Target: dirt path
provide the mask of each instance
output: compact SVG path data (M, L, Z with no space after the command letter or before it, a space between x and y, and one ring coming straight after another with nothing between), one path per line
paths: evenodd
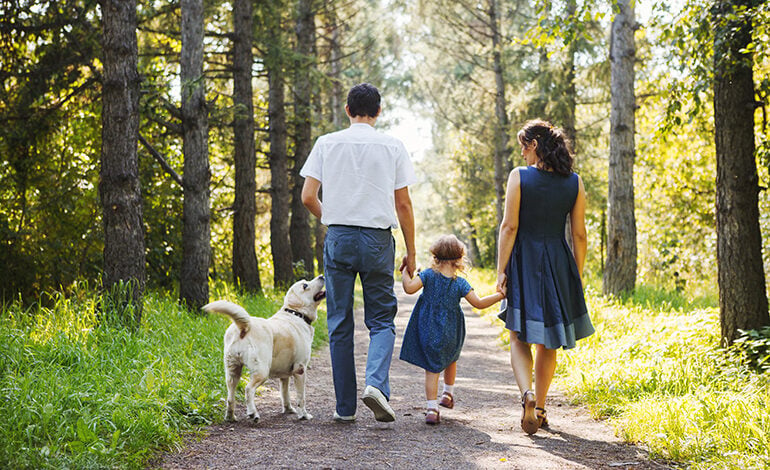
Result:
M375 421L371 412L360 401L355 424L341 424L333 421L334 403L328 348L322 349L313 359L308 375L308 409L315 417L309 421L297 421L293 415L280 414L280 399L275 385L271 383L256 400L261 419L257 426L246 420L209 427L207 438L189 441L180 452L166 455L152 466L167 469L306 468L465 468L566 469L600 468L659 469L665 466L649 460L641 449L622 443L607 425L591 419L582 408L570 406L555 390L548 404L551 432L541 431L529 437L519 429L520 407L507 352L500 348L496 328L467 309L467 337L459 363L455 392L456 404L453 410L441 410L441 425L430 427L424 424L423 371L398 359L401 338L417 295L407 297L397 285L399 297L396 350L391 371L391 404L397 415L396 423L384 424ZM356 314L356 356L359 396L364 386L363 374L368 342L361 311ZM237 410L239 418L244 416L245 407L241 404Z

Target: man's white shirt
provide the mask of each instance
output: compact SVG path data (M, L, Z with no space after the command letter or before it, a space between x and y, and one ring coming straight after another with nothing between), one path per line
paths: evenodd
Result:
M322 223L327 226L335 224L377 228L397 228L398 224L395 209L394 191L416 183L416 178L411 161L404 145L400 140L377 131L370 125L363 123L354 123L348 129L324 135L318 138L305 164L300 172L300 176L314 178L321 182L322 192Z

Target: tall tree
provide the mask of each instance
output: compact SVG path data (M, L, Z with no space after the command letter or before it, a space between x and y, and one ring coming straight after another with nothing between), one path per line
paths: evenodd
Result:
M611 75L610 153L608 183L608 236L607 259L603 281L603 290L605 294L616 294L633 291L635 286L637 262L636 229L634 210L634 197L633 168L635 156L635 117L634 70L635 48L634 32L636 28L633 0L617 0L618 10L612 23L610 53Z
M294 263L303 265L306 276L312 276L314 272L314 255L312 247L308 213L301 202L301 195L303 180L299 173L310 152L312 144L312 84L311 71L315 49L315 13L312 0L296 0L296 54L294 80L295 150L291 209L290 232L293 259Z
M234 26L233 45L233 80L235 113L233 123L234 142L235 188L233 227L232 268L235 282L243 289L250 292L257 292L261 290L261 284L255 245L256 189L256 154L254 138L254 118L252 80L253 55L252 50L253 28L253 18L251 0L233 0L233 22Z
M267 52L264 62L267 73L268 83L269 161L271 182L270 186L271 206L270 233L275 286L288 285L293 281L292 248L290 237L290 211L291 193L289 187L289 170L287 148L287 121L285 109L284 50L284 36L281 22L280 3L265 6L264 22L259 30L267 34L265 39Z
M564 66L564 112L564 119L561 124L567 137L572 143L573 147L573 151L577 151L576 117L576 112L577 94L575 80L576 73L575 62L575 56L577 51L576 18L577 4L576 0L566 0L566 13L571 26L568 39L566 60Z
M184 165L183 170L184 191L183 214L183 254L180 275L180 301L192 309L197 309L207 303L209 294L208 273L211 257L210 234L210 214L209 191L210 173L208 155L208 111L205 99L205 83L203 70L204 56L203 40L204 36L204 17L203 0L181 0L181 55L180 60Z
M770 324L762 257L761 235L759 225L758 197L759 185L755 158L754 129L754 112L756 108L752 68L753 60L749 47L752 41L752 8L758 3L753 0L716 0L711 11L714 30L714 118L717 172L716 194L717 257L721 331L723 343L728 345L738 336L738 329L755 329Z
M104 232L104 270L103 283L106 290L112 294L114 305L121 307L133 304L133 322L138 323L141 319L142 299L145 282L145 251L141 193L138 172L137 143L138 138L140 77L137 70L138 47L136 33L137 21L135 0L101 0L102 20L103 74L102 109L102 145L99 190L102 204ZM117 284L124 284L128 289L115 289Z
M487 12L492 46L493 69L495 81L495 113L496 121L494 139L494 176L496 199L497 226L502 222L506 175L509 165L509 158L510 150L508 145L509 137L509 121L507 111L507 105L505 93L505 85L504 68L502 58L502 43L499 20L500 17L496 0L489 0Z

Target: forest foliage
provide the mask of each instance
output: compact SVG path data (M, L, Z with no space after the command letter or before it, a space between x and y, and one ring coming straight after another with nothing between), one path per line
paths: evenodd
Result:
M270 2L256 6L253 72L257 161L257 244L262 278L271 279L269 232L270 187L266 64L277 59L287 76L288 154L292 156L292 67L310 63L313 82L313 137L340 127L339 110L332 109L334 94L364 80L381 87L385 101L384 126L388 126L388 112L399 106L432 121L433 148L417 162L423 179L415 189L420 239L430 239L434 233L455 232L467 242L477 266L493 264L495 242L494 169L495 95L494 50L500 51L509 128L507 169L521 164L514 133L527 118L544 117L559 125L569 120L570 99L574 101L576 163L588 189L589 272L601 272L605 256L609 94L608 31L612 5L599 1L530 3L521 1L496 2L501 45L495 49L490 39L486 6L495 2L424 0L417 2L360 0L316 2L315 61L295 61L294 3ZM100 82L99 9L96 1L51 2L30 0L3 5L0 128L0 258L4 267L0 281L4 298L36 299L41 292L65 289L76 279L98 279L102 263L102 231L97 189L100 142ZM708 291L715 289L715 164L713 138L710 3L700 0L681 2L643 2L637 6L637 163L634 171L640 282ZM232 22L229 2L206 2L205 53L206 95L209 105L213 260L209 271L214 279L229 279L233 191L232 78L229 69ZM175 3L157 1L138 6L139 65L142 83L140 134L179 172L182 167L179 103L179 8ZM181 262L182 192L144 146L139 147L149 286L173 289ZM770 216L767 102L770 85L768 6L762 3L749 11L754 23L754 68L757 102L755 129L760 187L760 215L764 246L768 246ZM574 64L574 89L569 88L568 64ZM770 256L765 249L765 272L770 271Z

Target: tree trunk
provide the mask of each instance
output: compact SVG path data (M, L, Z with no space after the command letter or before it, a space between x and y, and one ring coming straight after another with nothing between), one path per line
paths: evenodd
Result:
M266 61L266 66L268 70L268 105L270 150L269 157L271 176L271 247L274 270L274 286L287 286L294 280L292 262L292 245L290 241L289 218L290 196L288 176L287 135L283 73L280 63L274 60Z
M301 201L301 193L304 179L298 174L311 151L311 126L312 118L311 97L312 93L311 72L313 61L315 45L315 14L313 9L312 0L297 0L296 36L295 85L294 101L295 121L295 147L292 196L291 208L290 233L292 248L293 261L304 269L303 277L311 277L314 272L314 255L312 247L308 212Z
M342 129L347 121L347 117L345 111L345 99L342 86L341 67L342 54L340 42L340 26L337 20L336 11L331 12L330 55L331 78L332 82L330 97L330 107L332 115L332 122L336 129Z
M137 70L136 1L101 0L103 27L102 31L103 63L102 108L102 145L99 190L103 212L104 240L104 268L103 285L115 309L107 313L128 324L138 325L141 320L143 291L145 284L145 250L142 201L138 167L137 144L138 137L140 78Z
M728 345L738 336L738 329L757 329L770 323L762 259L762 251L758 207L758 179L754 151L754 121L755 101L751 54L743 52L751 42L752 30L751 16L736 11L739 6L751 8L752 1L717 1L711 10L714 24L714 106L716 155L717 163L716 196L717 253L721 332L723 344ZM734 15L732 20L726 18L730 15Z
M577 47L577 39L574 34L568 45L565 67L565 91L564 95L565 105L565 114L564 121L561 125L563 128L567 137L571 141L573 151L577 154L576 125L576 92L575 77L576 73L575 64L575 58ZM566 6L566 10L570 23L575 29L577 21L575 17L577 8L576 0L567 0Z
M181 54L180 63L184 162L183 167L184 192L183 213L183 253L180 277L180 302L195 310L207 303L209 294L208 273L211 258L210 235L210 214L209 191L210 174L208 156L208 117L203 70L204 52L203 48L204 30L204 19L203 0L182 0L180 5L181 9Z
M564 88L565 86L564 101L564 107L565 109L563 127L566 136L571 143L573 152L577 155L576 124L576 101L575 68L576 39L573 35L568 45L565 67ZM577 21L575 17L577 7L576 0L567 0L566 7L566 12L570 23L574 25ZM565 237L572 251L574 252L574 241L572 235L571 219L568 213L565 226Z
M495 100L495 114L496 118L494 146L494 176L496 200L497 227L502 223L505 192L507 162L509 158L508 142L509 138L508 131L509 125L505 92L504 69L501 54L501 39L496 0L490 0L488 4L488 14L491 31L493 51L493 67L495 78L496 91Z
M635 52L634 31L636 27L632 0L619 0L617 4L619 10L612 23L610 58L611 64L611 105L610 128L610 150L608 192L608 250L603 282L603 290L605 294L616 294L633 291L635 286L637 258L633 173L635 154L634 134L635 130L634 64Z
M256 191L256 159L254 135L254 120L252 78L253 55L252 50L253 20L251 0L233 0L233 23L234 27L233 48L233 98L235 109L233 124L234 144L235 190L233 209L233 234L232 263L233 277L236 284L245 291L255 293L262 290L255 245Z

